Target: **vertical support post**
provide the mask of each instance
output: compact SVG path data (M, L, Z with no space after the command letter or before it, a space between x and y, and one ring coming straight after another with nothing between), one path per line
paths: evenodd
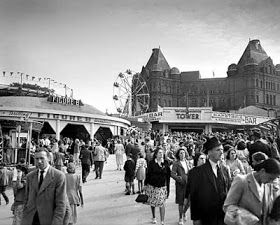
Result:
M59 140L60 140L60 121L58 118L56 121L56 139Z

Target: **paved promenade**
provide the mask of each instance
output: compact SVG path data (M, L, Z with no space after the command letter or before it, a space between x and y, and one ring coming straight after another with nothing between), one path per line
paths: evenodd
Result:
M88 178L88 182L83 185L83 192L85 200L84 208L78 207L78 224L83 225L146 225L151 224L151 211L149 206L134 202L137 195L132 195L128 196L124 195L125 186L124 177L124 171L117 171L116 168L115 159L114 155L110 155L108 161L105 165L102 179L95 180L95 175L92 171ZM165 225L178 225L178 207L175 203L175 185L173 179L171 179L171 192L166 204L166 214ZM0 205L0 225L7 225L12 224L12 214L10 210L11 203L8 206L4 205ZM8 189L7 193L12 203L12 191ZM159 223L160 220L158 207L156 210L156 216ZM188 220L185 224L188 225L193 224ZM77 173L81 173L81 169L78 168ZM137 181L135 181L135 186L137 191ZM189 211L187 215L189 217Z

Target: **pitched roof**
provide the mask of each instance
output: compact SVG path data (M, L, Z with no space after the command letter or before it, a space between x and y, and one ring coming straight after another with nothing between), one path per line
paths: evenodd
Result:
M23 96L3 96L5 97L0 97L0 108L3 107L17 107L23 109L21 110L30 109L34 109L39 108L37 109L54 110L63 111L74 112L85 113L99 115L104 115L106 114L91 105L85 104L82 106L65 105L56 103L49 102L46 98L35 97Z
M239 66L243 66L247 64L254 64L258 65L261 62L268 58L268 56L267 54L262 47L259 40L250 40L243 54L238 63Z
M151 70L154 71L159 71L170 70L170 67L163 54L160 49L161 48L154 48L151 56L147 64L146 63L146 68Z

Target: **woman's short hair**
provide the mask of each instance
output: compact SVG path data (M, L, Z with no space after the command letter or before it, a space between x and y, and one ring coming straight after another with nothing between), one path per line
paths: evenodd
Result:
M206 158L206 155L205 154L201 152L197 152L195 155L193 161L194 159L194 167L196 167L198 163L199 158L201 155L205 155Z
M280 162L277 160L273 158L268 158L270 159L267 159L260 163L256 165L255 165L254 169L257 171L261 171L259 170L264 169L266 173L272 174L276 174L280 175Z
M17 166L16 164L16 169L18 169L22 171L23 173L27 174L28 172L28 167L27 166L22 164L18 164Z
M180 151L184 151L185 153L185 155L186 159L189 155L189 153L183 148L179 148L176 152L175 156L177 160L178 159L179 160L180 158L179 153L180 155Z
M226 155L226 159L229 160L230 159L230 155L233 150L236 154L236 150L234 148L230 148L232 149L229 149ZM237 155L235 155L235 159L237 159Z
M265 153L261 152L255 152L252 156L252 160L257 161L255 162L260 163L267 159L268 159L268 157Z
M75 168L76 170L75 165L74 163L68 163L67 168L67 172L70 173L75 173Z
M161 146L157 146L155 150L154 149L153 159L156 159L157 155L160 149L161 150L163 151L163 149ZM164 155L164 160L165 158L165 153Z
M237 150L244 150L246 148L246 144L245 141L241 140L240 140L237 145Z

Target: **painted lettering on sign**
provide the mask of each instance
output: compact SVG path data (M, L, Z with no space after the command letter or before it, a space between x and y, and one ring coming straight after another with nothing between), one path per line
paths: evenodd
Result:
M81 106L83 105L81 101L82 100L76 100L72 98L64 97L56 96L52 95L48 97L48 101L51 102L67 105L72 105Z
M177 119L199 119L199 114L195 114L185 113L176 113Z
M249 124L256 125L257 123L257 119L253 117L251 117L245 116L245 124Z

